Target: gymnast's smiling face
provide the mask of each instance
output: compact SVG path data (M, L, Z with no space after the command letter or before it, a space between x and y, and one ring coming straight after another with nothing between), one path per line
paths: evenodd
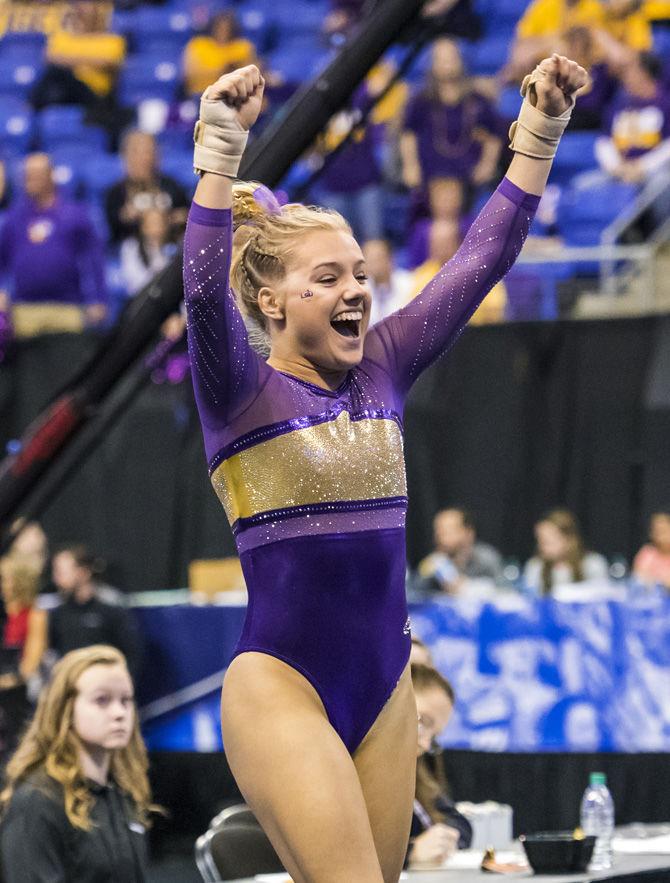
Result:
M345 372L359 363L363 356L364 341L369 322L371 301L364 257L360 247L351 234L343 230L315 230L305 234L285 258L286 274L271 288L263 288L259 293L259 306L265 315L271 338L272 354L284 362L305 364L327 373Z

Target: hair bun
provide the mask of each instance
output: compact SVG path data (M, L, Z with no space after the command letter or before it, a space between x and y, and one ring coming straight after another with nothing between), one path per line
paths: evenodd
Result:
M280 214L282 209L271 190L258 182L236 182L233 186L233 229L235 230L244 225L259 226L267 216Z

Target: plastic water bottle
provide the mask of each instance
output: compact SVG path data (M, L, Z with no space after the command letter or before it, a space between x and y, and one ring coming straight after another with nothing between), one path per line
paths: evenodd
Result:
M612 798L606 784L606 774L599 772L595 772L590 774L590 783L584 793L581 804L580 819L580 825L585 835L593 835L597 838L593 855L589 870L600 870L612 868L612 840L614 825L614 806Z

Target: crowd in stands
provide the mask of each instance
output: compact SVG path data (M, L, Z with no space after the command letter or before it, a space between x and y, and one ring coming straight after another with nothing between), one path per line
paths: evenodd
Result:
M189 144L199 93L221 73L250 62L260 64L267 81L264 125L300 84L328 60L375 2L301 0L292 15L288 5L239 0L229 5L170 0L152 5L126 2L114 11L110 3L76 0L59 20L47 15L41 25L48 35L13 33L10 19L0 40L0 70L5 72L0 130L0 287L16 311L15 332L20 335L106 324L177 252L194 183ZM381 272L376 320L409 300L456 250L471 220L505 170L507 128L519 109L518 81L547 53L562 51L588 68L591 82L580 97L556 161L550 189L531 234L556 237L569 244L591 244L640 187L670 173L670 51L670 3L659 0L515 0L501 5L485 0L433 0L434 40L402 78L394 81L403 50L389 51L280 187L280 197L317 201L343 212ZM518 317L513 278L498 287L474 321L493 322ZM670 196L661 191L642 231L658 226L670 215Z
M6 555L0 559L0 586L2 597L2 638L3 666L0 672L0 689L13 687L18 683L34 683L33 694L39 687L46 669L69 651L95 644L110 644L124 654L131 673L139 672L143 644L126 605L126 594L104 582L104 563L79 543L60 547L50 553L46 536L39 524L33 521L25 526ZM551 596L558 587L582 583L601 585L611 578L608 560L587 548L574 515L566 509L553 509L541 517L535 525L536 552L515 575L508 575L504 556L492 546L478 538L473 516L462 508L451 507L437 512L433 522L433 548L408 578L408 590L418 597L459 596L473 583L482 582L498 588L514 589L535 597ZM661 586L670 592L670 511L658 511L650 517L649 540L634 557L630 577L641 585Z

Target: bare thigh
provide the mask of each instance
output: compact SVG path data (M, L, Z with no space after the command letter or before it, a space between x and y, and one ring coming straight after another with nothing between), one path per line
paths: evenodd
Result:
M354 755L354 760L366 803L374 840L385 883L397 883L402 869L409 838L415 789L417 742L417 713L408 665L394 692Z
M243 796L269 837L285 867L297 883L341 883L346 880L358 883L384 883L365 801L354 762L328 720L319 695L301 674L281 661L263 653L245 652L234 658L225 676L222 694L222 730L227 759Z

